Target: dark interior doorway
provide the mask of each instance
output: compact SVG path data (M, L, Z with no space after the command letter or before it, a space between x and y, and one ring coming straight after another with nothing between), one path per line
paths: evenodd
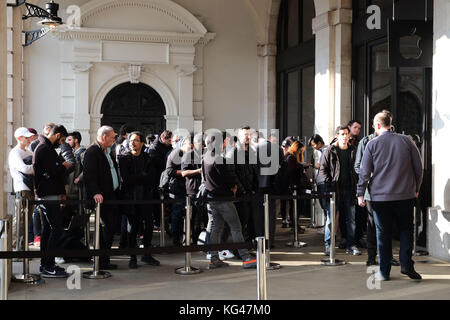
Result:
M111 125L117 133L121 125L127 123L135 129L144 133L144 135L151 134L160 134L166 127L166 122L164 117L165 113L165 106L163 101L159 94L154 89L144 83L133 84L129 82L118 85L109 92L103 101L101 111L103 115L101 122L102 125Z

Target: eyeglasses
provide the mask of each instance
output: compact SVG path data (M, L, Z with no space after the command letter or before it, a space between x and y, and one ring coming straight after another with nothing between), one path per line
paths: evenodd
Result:
M138 143L142 143L141 142L140 140L132 139L134 140L130 140L130 142Z

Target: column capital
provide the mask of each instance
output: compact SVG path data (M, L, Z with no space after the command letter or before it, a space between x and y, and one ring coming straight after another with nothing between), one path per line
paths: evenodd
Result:
M71 66L73 71L77 73L79 73L88 72L93 66L93 64L92 63L78 62L73 62Z
M277 46L278 45L269 43L270 44L258 44L257 48L257 52L258 56L264 57L269 56L276 56L277 52Z
M331 26L335 26L341 24L352 24L352 9L342 8L331 11L326 12L320 15L315 17L312 21L312 25L313 33L315 34L319 31L323 29Z
M193 65L177 65L175 68L176 72L179 77L183 77L192 76L193 74L197 69L197 67Z

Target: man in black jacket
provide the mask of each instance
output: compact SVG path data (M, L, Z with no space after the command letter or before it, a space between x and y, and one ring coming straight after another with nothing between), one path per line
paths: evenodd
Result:
M233 242L239 243L244 241L241 226L236 209L232 201L217 201L217 198L232 197L236 195L237 187L235 183L235 179L230 173L225 163L225 159L220 154L223 149L223 140L221 132L208 135L206 139L206 144L207 150L204 157L204 170L205 186L208 194L208 198L216 201L208 202L207 206L210 219L208 226L208 230L210 233L208 244L216 244L220 242L220 238L225 222L229 227ZM251 268L256 268L256 260L251 257L247 249L239 249L239 254L243 262L242 266L244 269ZM228 265L220 260L217 251L212 251L209 266L210 270L211 269Z
M113 128L108 126L102 126L97 132L97 139L87 149L84 156L83 171L87 198L101 204L105 200L117 200L116 194L119 189L119 180L117 164L114 158L111 154L111 147L115 140L115 133ZM101 209L101 219L102 225L100 235L100 247L103 249L110 249L112 245L114 232L116 208L114 205L103 205ZM117 265L111 264L109 257L104 256L100 258L100 269L108 270L117 269Z
M238 141L234 147L226 154L226 161L231 174L234 179L237 186L237 196L239 197L255 195L258 190L258 178L257 155L255 150L250 145L250 141L252 134L249 126L243 126L238 133ZM252 218L254 211L258 210L258 205L256 201L250 202L246 201L242 201L235 204L238 212L245 240L255 239L256 235L254 223Z
M355 148L348 143L350 137L348 126L339 126L336 130L336 142L330 145L325 151L322 158L319 172L321 180L326 184L328 191L336 192L336 204L338 212L345 224L345 236L347 252L354 255L362 254L355 244L355 205L354 207L357 179L355 171L354 172ZM329 243L326 243L325 254L329 254ZM343 223L340 223L341 229L341 236L343 233ZM331 227L328 221L326 225ZM327 221L331 218L327 216Z
M151 159L148 154L143 151L145 142L143 133L137 132L132 132L129 136L129 143L130 151L122 155L118 155L120 174L122 179L121 194L122 199L127 200L148 200L152 199L152 192L156 186L154 168ZM131 228L128 233L128 244L129 248L135 248L137 244L136 239L140 224L144 223L144 247L147 248L151 246L152 235L153 231L153 216L150 205L144 205L139 204L135 205L124 205L122 212L127 216L128 222ZM156 266L161 264L149 254L142 257L142 261L148 264ZM133 269L137 268L137 261L136 256L131 256L129 267Z
M41 143L36 147L33 158L33 162L36 196L41 200L66 200L65 180L66 170L72 165L61 161L55 149L59 147L65 140L68 134L64 126L55 126L47 136L43 136ZM42 220L43 224L41 234L41 252L54 250L58 248L63 229L60 204L44 204ZM64 269L56 266L54 257L41 258L41 272L43 277L59 278L68 276Z

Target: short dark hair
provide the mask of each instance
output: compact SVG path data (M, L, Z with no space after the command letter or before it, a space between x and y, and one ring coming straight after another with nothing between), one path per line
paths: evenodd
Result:
M311 143L314 142L316 144L320 143L325 144L323 139L320 135L316 134L312 136L308 141L308 145L311 146Z
M82 137L80 133L81 132L75 131L70 133L69 133L67 137L70 136L74 137L73 138L78 140L78 143L81 143Z
M146 143L149 144L153 143L153 142L156 138L154 134L148 134L146 137Z
M349 121L347 126L350 127L355 123L357 123L362 126L362 123L359 121L354 119Z
M129 136L130 138L133 135L137 135L140 139L140 141L141 143L146 141L145 140L143 133L142 133L139 131L134 131L130 133Z
M119 129L118 135L119 134L120 136L124 136L127 134L125 133L130 133L134 131L136 131L131 126L127 124L123 124Z
M63 125L56 125L51 131L50 135L52 136L58 134L58 133L62 135L60 136L67 137L68 135L68 133L66 129Z
M172 136L172 132L169 130L165 130L161 133L160 138L163 139L170 139Z
M335 131L335 134L338 135L339 133L339 131L343 130L347 130L349 133L349 129L348 126L342 125L341 125L337 127Z
M239 129L244 130L250 130L251 129L250 126L246 125L244 126L243 126Z

